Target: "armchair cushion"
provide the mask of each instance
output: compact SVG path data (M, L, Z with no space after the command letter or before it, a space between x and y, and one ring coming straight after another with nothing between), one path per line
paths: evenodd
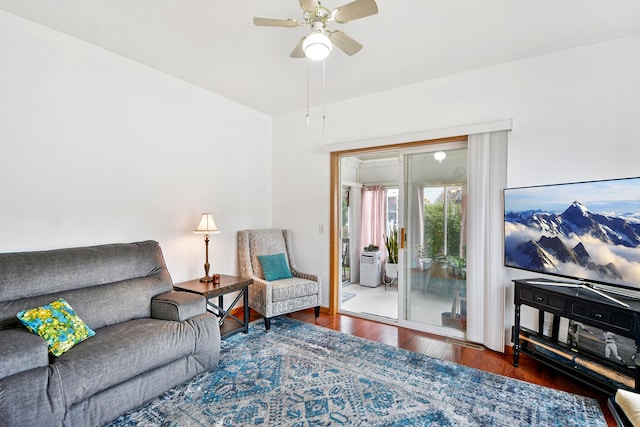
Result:
M264 279L268 281L273 281L283 279L287 279L292 277L291 272L287 263L284 252L279 254L267 255L259 255L258 258L264 274Z
M265 279L264 273L258 257L264 255L270 255L282 253L288 253L284 237L281 230L265 229L267 230L255 230L251 231L251 237L248 242L251 262L251 267L255 276L262 279Z
M288 279L283 279L271 282L272 298L273 303L311 295L318 295L318 284L319 283L302 278L290 278Z

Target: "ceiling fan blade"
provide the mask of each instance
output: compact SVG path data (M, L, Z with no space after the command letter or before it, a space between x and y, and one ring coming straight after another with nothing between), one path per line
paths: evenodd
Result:
M351 56L357 53L361 50L363 46L352 38L344 33L336 30L329 33L328 37L337 47L344 51L347 55Z
M305 57L305 53L303 49L303 43L306 36L302 37L298 43L294 48L290 54L290 57L295 58L303 58Z
M318 0L299 0L300 6L306 11L310 12L314 12L317 8L319 4Z
M378 8L375 0L356 0L352 2L339 7L333 10L332 14L335 21L339 23L344 23L379 13L378 12Z
M254 25L259 26L285 27L296 27L300 24L294 19L289 18L287 19L268 18L260 17L254 17L253 20Z

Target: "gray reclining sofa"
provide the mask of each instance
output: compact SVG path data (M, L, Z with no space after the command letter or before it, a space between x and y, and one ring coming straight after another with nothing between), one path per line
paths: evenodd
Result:
M19 426L96 426L103 425L194 376L216 366L219 358L220 334L217 317L207 312L204 298L195 294L174 291L159 244L153 241L34 252L0 254L0 425ZM45 340L25 328L15 316L18 312L47 304L59 298L64 298L84 322L95 331L95 335L77 344L59 357L50 356Z

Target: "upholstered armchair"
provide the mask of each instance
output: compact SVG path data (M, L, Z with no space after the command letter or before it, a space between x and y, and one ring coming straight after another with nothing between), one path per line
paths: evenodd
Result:
M266 330L270 330L270 319L276 316L314 307L316 317L318 317L321 300L321 285L319 276L298 272L293 253L291 231L278 229L264 229L238 231L238 251L241 276L245 278L253 278L254 284L249 287L249 303L250 307L264 316Z

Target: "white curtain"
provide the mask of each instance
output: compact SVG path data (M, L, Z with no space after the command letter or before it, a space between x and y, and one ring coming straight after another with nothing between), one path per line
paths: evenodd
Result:
M478 342L496 351L503 352L505 343L505 303L506 273L503 264L503 191L506 185L507 153L507 131L468 135L468 164L467 261L467 340Z
M411 268L420 268L420 265L417 248L419 246L424 246L424 187L421 185L414 185L412 192L413 201L410 205L412 208L409 228L412 232L411 241L415 247L411 248L410 252L414 258L411 261Z

